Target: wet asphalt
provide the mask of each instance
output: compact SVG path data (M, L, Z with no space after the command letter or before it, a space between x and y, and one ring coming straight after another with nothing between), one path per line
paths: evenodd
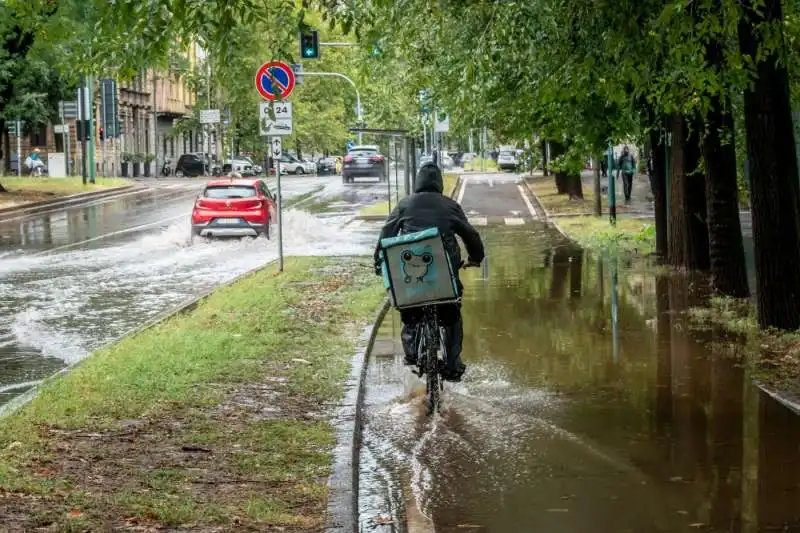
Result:
M719 344L730 341L716 333L691 331L681 311L697 303L696 280L678 276L668 277L646 262L592 256L564 240L556 230L537 220L513 227L497 221L479 229L488 247L488 269L463 273L465 337L463 358L469 367L462 383L445 385L443 414L429 419L424 411L424 383L401 364L399 315L391 312L382 324L367 377L360 475L360 530L424 532L741 532L800 531L800 418L756 386L748 372L720 354ZM502 203L491 208L485 194L464 194L464 209L489 213L509 208L513 183L500 184Z
M205 181L191 179L143 180L147 188L110 199L100 199L78 206L0 222L0 405L49 375L85 357L88 353L186 301L242 273L277 258L277 240L249 239L189 243L189 217L193 202ZM374 245L372 233L342 227L362 205L387 197L386 185L366 180L345 186L338 176L303 177L289 176L282 179L285 214L284 248L287 255L364 253ZM275 178L269 178L268 185L275 190Z

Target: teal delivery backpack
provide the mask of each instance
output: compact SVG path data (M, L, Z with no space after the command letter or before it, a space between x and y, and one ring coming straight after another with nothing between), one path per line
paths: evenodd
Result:
M444 246L443 241L437 226L421 231L380 240L380 249L384 285L387 290L392 306L397 309L401 309L457 301L459 296L454 270Z

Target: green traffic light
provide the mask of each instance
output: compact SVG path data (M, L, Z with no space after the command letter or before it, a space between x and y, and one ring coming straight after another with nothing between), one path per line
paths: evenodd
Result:
M314 54L314 49L312 48L306 48L305 51L305 57L312 57Z

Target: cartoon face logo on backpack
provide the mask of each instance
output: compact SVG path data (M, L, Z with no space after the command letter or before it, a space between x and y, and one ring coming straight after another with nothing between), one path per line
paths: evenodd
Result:
M401 255L403 273L405 275L404 279L405 283L411 283L412 279L416 279L420 283L424 281L424 277L428 272L430 266L433 262L433 255L427 251L417 255L410 250L404 250Z

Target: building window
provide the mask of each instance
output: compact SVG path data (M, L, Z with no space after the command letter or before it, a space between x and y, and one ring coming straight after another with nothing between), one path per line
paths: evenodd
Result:
M55 143L55 152L57 153L61 153L65 151L64 148L64 134L63 134L58 133L54 135Z

